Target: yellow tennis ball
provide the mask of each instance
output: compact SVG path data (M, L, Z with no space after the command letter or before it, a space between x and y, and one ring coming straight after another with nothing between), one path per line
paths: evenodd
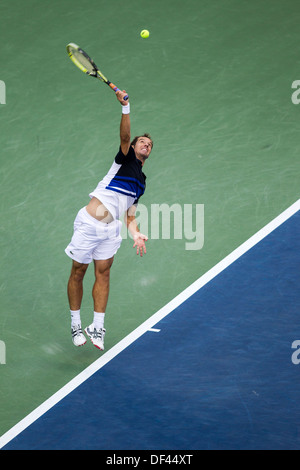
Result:
M140 34L142 38L146 39L147 38L148 38L150 34L148 30L142 30Z

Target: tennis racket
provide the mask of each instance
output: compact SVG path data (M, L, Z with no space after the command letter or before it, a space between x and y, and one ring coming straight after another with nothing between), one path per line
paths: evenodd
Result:
M82 71L88 75L99 79L108 85L112 89L116 92L121 90L119 88L106 78L98 68L93 60L89 57L87 53L77 45L73 43L69 43L66 47L67 47L67 51L70 58L75 65ZM127 101L129 97L127 94L123 99Z

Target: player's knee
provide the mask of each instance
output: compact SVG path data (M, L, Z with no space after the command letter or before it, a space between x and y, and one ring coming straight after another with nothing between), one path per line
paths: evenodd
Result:
M110 258L111 259L100 261L95 260L95 274L97 280L97 278L104 279L109 279L111 266L112 266L114 257Z
M83 279L87 269L87 265L76 265L74 264L72 268L71 274L71 278L76 282L81 282Z
M97 280L98 279L105 281L108 281L110 276L110 267L107 267L107 268L100 270L95 270L95 274Z

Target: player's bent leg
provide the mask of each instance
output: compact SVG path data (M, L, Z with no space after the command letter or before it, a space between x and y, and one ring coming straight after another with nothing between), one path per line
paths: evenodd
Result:
M81 325L80 314L80 309L83 293L83 279L89 264L83 264L73 260L72 265L71 272L68 284L68 296L71 314L71 329L72 341L74 345L78 347L82 346L86 343L86 339L82 331Z
M89 265L77 262L73 260L72 265L70 277L68 283L68 290L67 288L70 309L75 311L80 309L82 300L83 292L83 279L87 269Z
M108 300L109 293L110 277L110 270L113 263L114 257L106 260L94 260L95 274L95 281L93 289L94 311L99 312L105 312Z
M95 347L101 350L104 350L104 338L106 331L104 327L104 317L108 300L110 279L110 269L114 259L113 257L107 260L94 260L95 270L95 281L93 289L94 309L94 322L84 330L91 340Z

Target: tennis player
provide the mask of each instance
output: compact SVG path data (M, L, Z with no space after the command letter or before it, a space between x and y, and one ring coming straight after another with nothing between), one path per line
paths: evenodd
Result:
M125 91L119 91L115 94L122 107L122 113L120 127L120 148L108 173L99 183L93 192L89 193L90 203L79 211L74 222L74 232L70 243L65 250L66 254L73 260L70 277L68 283L68 295L71 317L71 325L72 341L75 346L83 346L86 342L86 338L82 330L80 312L83 293L83 279L89 264L94 261L95 281L92 292L94 304L94 312L93 323L85 328L85 332L95 346L100 350L104 350L104 338L105 334L104 321L109 292L110 271L115 255L120 247L122 239L120 233L122 224L119 219L124 214L127 227L133 238L137 255L142 256L146 251L147 236L140 233L135 217L136 208L139 198L145 193L146 177L142 170L145 162L151 153L153 142L149 134L135 137L131 143L130 104L123 99L127 95Z

